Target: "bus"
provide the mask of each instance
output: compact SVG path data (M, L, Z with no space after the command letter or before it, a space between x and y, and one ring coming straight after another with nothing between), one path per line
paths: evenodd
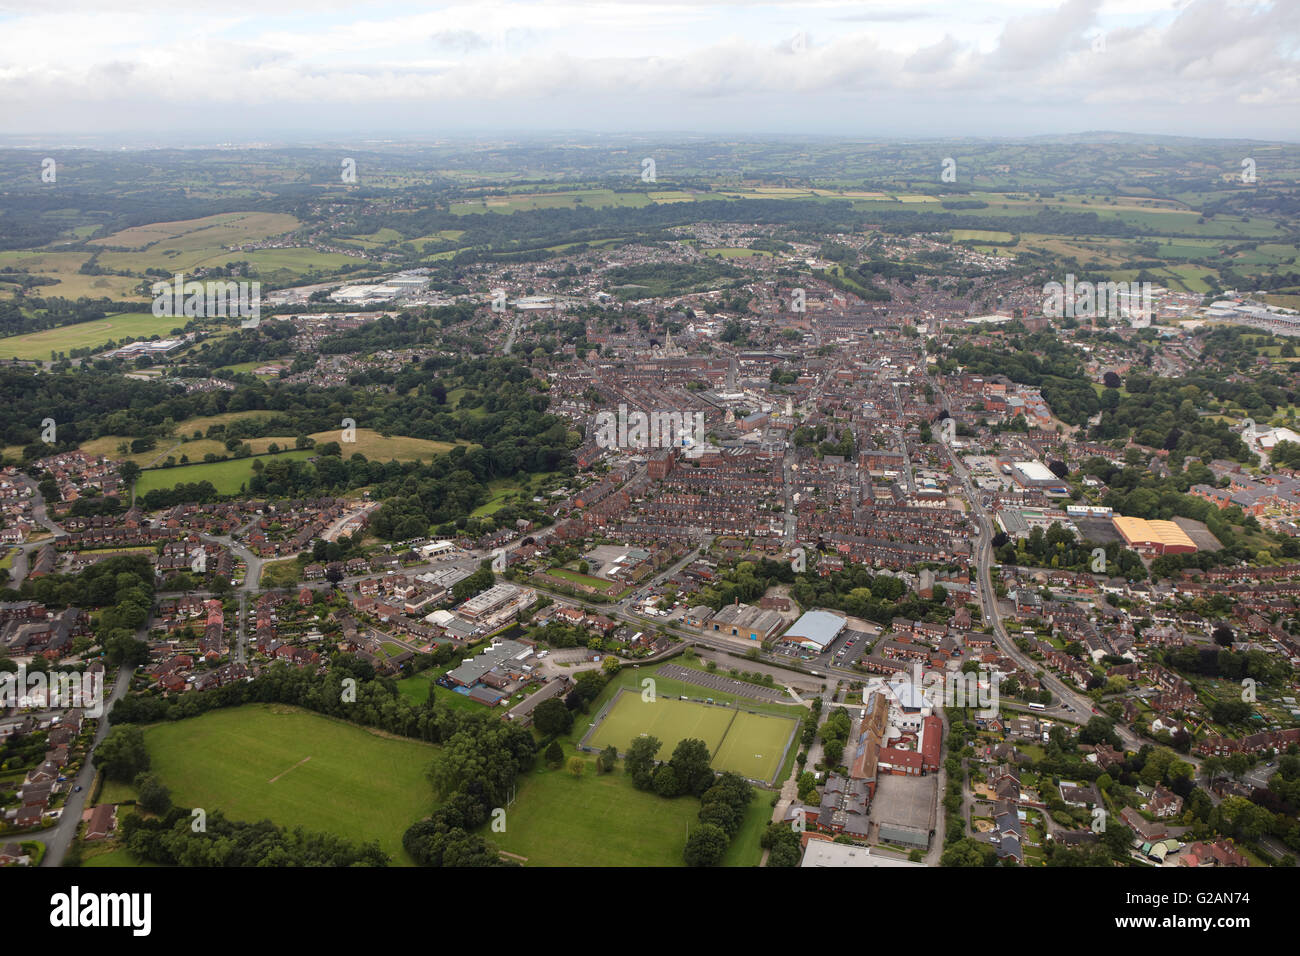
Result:
M1034 702L1027 705L1029 709L1034 710L1042 711L1046 709L1045 705L1041 703Z

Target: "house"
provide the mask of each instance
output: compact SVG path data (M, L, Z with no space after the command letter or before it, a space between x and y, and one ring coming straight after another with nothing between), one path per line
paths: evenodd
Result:
M1090 783L1083 786L1067 781L1061 781L1059 787L1062 799L1069 806L1091 808L1102 804L1101 797L1094 784Z
M1023 850L1024 830L1017 804L1009 800L998 802L995 810L994 827L990 834L990 840L995 846L999 859L1011 859L1020 864L1024 862Z
M0 866L28 866L32 863L30 856L22 848L19 843L10 842L0 845Z
M100 840L108 838L115 832L117 823L116 818L116 805L110 804L104 804L85 812L82 817L86 824L85 829L85 840Z
M1131 807L1125 807L1121 812L1120 816L1124 823L1131 828L1142 841L1150 843L1165 839L1170 835L1167 826L1162 822L1149 822Z
M1157 786L1152 792L1143 808L1158 818L1172 817L1181 814L1183 807L1183 798L1161 786Z
M1179 861L1181 865L1199 867L1244 867L1249 866L1249 862L1245 856L1235 849L1229 841L1220 840L1213 843L1194 843L1187 848L1188 852Z

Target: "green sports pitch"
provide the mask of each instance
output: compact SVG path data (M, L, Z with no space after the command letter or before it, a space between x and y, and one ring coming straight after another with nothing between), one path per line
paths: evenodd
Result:
M795 719L746 712L735 708L681 700L660 696L648 702L635 691L621 690L583 742L585 746L599 750L612 744L624 754L633 740L640 735L652 735L664 743L658 755L661 760L668 758L679 741L690 738L703 740L713 755L712 765L717 770L736 772L751 780L771 782L777 773L798 725Z

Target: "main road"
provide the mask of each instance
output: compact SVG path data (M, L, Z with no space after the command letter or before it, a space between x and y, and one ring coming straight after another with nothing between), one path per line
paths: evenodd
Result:
M956 475L961 482L978 527L974 548L977 567L977 583L984 620L992 626L992 636L1000 651L1012 660L1028 674L1042 673L1041 683L1060 700L1071 706L1081 718L1092 713L1095 705L1092 699L1081 694L1052 674L1019 649L1007 631L1001 617L991 575L993 526L992 517L977 494L968 471L952 447L944 444ZM1145 742L1122 723L1115 723L1115 729L1127 749L1138 750ZM940 396L946 404L946 398L940 390Z

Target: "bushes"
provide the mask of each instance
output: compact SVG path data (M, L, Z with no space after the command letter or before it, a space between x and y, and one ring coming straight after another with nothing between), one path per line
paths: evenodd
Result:
M769 851L767 866L789 868L798 866L801 859L801 839L799 833L790 827L780 823L769 822L759 844Z
M699 816L701 823L690 835L684 853L685 862L692 866L713 866L720 862L730 842L739 831L748 805L754 797L754 790L742 776L729 772L722 774L702 795Z
M133 856L153 863L188 866L237 867L266 866L386 866L389 860L376 843L356 845L331 834L281 828L266 820L256 823L228 821L219 810L210 811L201 832L194 832L190 810L174 807L161 819L145 820L135 815L126 816L121 825L122 841Z

